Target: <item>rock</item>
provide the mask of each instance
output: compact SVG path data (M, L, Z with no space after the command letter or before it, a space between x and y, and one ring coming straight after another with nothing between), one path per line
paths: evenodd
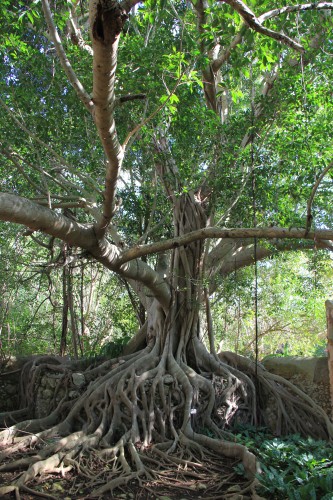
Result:
M79 396L81 394L78 391L74 390L71 391L70 390L68 395L70 399L73 399Z
M172 375L167 374L167 375L164 376L163 380L164 384L169 385L173 383L174 381L174 379Z
M43 399L48 400L52 400L53 396L53 391L50 389L45 389L43 392Z
M287 379L289 379L296 375L300 375L305 379L311 382L320 382L328 380L328 365L327 358L323 357L320 358L316 357L307 357L307 358L295 356L287 356L285 357L269 357L263 360L262 362L266 369L271 372L279 375Z
M46 380L46 385L51 388L54 389L55 389L56 385L57 385L58 381L56 378L52 377L47 377Z
M74 385L79 388L84 386L86 382L84 375L81 373L77 372L72 374L72 380Z

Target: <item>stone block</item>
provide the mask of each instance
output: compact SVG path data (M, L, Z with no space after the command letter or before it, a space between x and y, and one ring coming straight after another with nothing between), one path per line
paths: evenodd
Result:
M327 382L328 378L328 367L327 358L323 357L322 358L314 357L306 357L308 358L293 356L286 357L269 357L263 360L262 363L267 370L273 373L281 376L287 379L291 379L293 376L298 375L311 382Z
M83 373L76 372L72 374L72 378L73 384L74 385L79 388L84 386L86 382L85 378Z

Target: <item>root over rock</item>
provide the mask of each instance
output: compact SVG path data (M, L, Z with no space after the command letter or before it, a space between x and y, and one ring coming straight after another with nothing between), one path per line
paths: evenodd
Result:
M0 472L21 471L21 475L10 484L0 487L0 496L14 491L17 499L21 492L34 486L37 477L47 474L75 475L83 478L85 491L89 493L89 498L102 497L137 482L143 488L172 486L181 490L185 487L205 490L206 498L232 498L235 476L232 466L241 460L248 476L241 488L243 492L253 493L259 467L256 457L243 446L233 441L229 428L235 420L256 424L265 424L264 399L274 394L278 411L276 432L300 432L322 438L333 438L332 425L325 413L300 391L284 380L270 374L261 368L256 370L250 361L227 353L220 360L209 354L198 340L194 345L196 364L195 369L181 359L177 359L167 350L160 354L155 346L130 355L106 361L98 365L80 366L61 363L53 359L37 358L23 370L24 407L17 412L1 415L2 429L0 436ZM66 387L62 399L53 398L48 417L34 418L34 397L42 374L48 371L59 373L56 395L59 386ZM71 373L80 369L84 375L85 385L73 400L69 398L72 381ZM17 421L24 414L25 421ZM73 484L72 497L76 495ZM255 397L261 393L260 401Z

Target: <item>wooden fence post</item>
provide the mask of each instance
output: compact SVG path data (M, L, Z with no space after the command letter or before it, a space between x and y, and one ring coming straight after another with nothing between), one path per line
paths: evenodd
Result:
M327 326L327 347L328 357L329 379L330 388L331 406L331 416L333 420L333 301L327 300L325 303L326 308Z

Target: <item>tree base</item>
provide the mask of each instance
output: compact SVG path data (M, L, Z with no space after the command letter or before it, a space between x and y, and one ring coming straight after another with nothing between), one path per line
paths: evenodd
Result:
M243 446L233 441L228 430L236 420L253 424L264 422L264 413L260 412L260 403L256 399L256 392L274 395L277 403L279 429L328 438L333 436L332 425L323 411L305 395L286 381L257 368L255 381L253 363L230 353L224 354L230 365L209 354L198 341L196 349L200 363L195 370L166 352L159 356L156 346L137 353L107 361L97 366L91 365L83 370L85 384L82 393L70 401L69 396L72 389L72 372L81 368L76 364L51 363L49 359L37 358L22 370L25 408L20 410L30 418L15 424L16 412L1 415L4 428L0 434L0 472L23 471L10 485L0 487L0 496L14 491L16 498L40 477L54 473L63 476L75 474L90 498L100 498L115 491L122 493L134 483L148 491L156 484L163 489L172 483L172 488L199 490L207 499L219 495L228 498L231 493L235 494L235 476L232 468L239 460L243 463L248 479L241 487L245 494L253 492L259 467L256 457ZM65 395L59 403L54 397L48 417L34 419L34 398L42 373L51 370L61 374L58 384L65 387ZM237 360L238 368L232 366ZM306 414L308 423L303 423Z

